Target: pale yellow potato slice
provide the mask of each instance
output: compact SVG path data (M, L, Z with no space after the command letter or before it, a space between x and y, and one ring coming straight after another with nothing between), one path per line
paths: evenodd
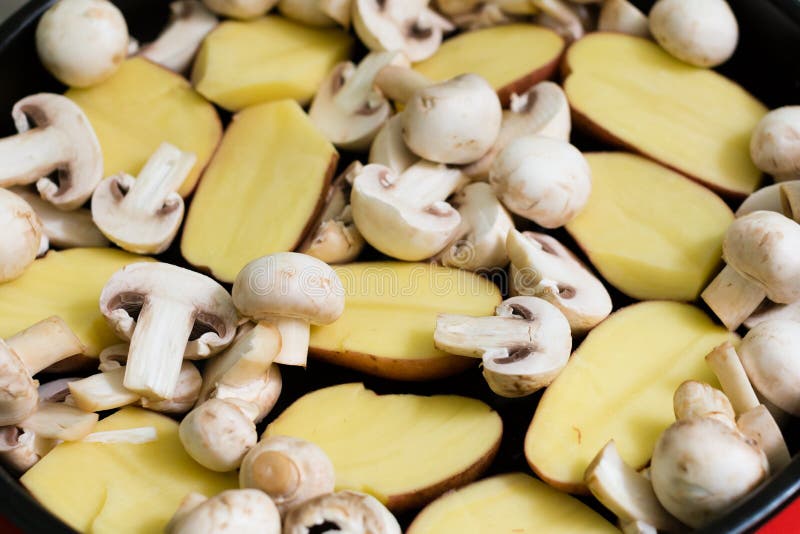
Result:
M135 58L125 61L113 77L91 88L67 90L66 95L80 106L88 117L100 141L104 159L104 177L123 172L135 177L162 142L168 142L185 151L195 154L198 160L178 191L184 198L193 191L202 173L212 156L222 135L222 125L214 107L192 89L189 83L181 76L142 58Z
M153 259L109 248L75 248L62 251L51 251L44 257L35 261L22 277L0 285L0 338L6 338L50 316L58 315L67 323L86 347L86 355L97 356L104 348L120 342L107 324L99 309L99 299L102 289L112 274L129 264Z
M293 250L300 243L317 213L324 192L335 169L338 155L332 144L324 138L295 100L282 100L251 107L235 115L214 158L204 176L186 216L181 248L184 257L194 266L208 271L219 280L232 282L238 273L249 261L271 253Z
M277 16L270 16L251 21L225 21L206 37L195 61L192 80L197 90L211 101L229 110L235 111L267 101L289 98L298 100L302 104L309 102L325 78L337 63L347 60L354 40L342 29L325 29L308 27Z
M520 473L512 473L489 478L471 484L441 497L423 509L409 527L407 534L518 534L544 532L555 534L596 533L619 533L617 529L596 512L578 500L554 489L530 476Z
M719 191L736 196L745 196L756 188L762 175L750 159L749 144L752 131L768 110L738 85L712 70L691 66L674 58L652 41L627 35L610 33L592 33L572 45L566 55L566 69L569 73L564 85L577 124L586 127L602 138L632 149L675 169Z
M200 466L185 452L178 436L178 425L174 420L155 413L135 408L126 408L99 422L94 432L101 432L150 427L156 428L157 440L146 443L97 443L77 442L60 444L22 477L21 482L41 504L77 531L98 534L148 534L162 531L186 494L193 491L209 496L238 487L237 473L215 473Z
M423 505L450 489L462 486L477 478L493 460L502 438L502 419L489 406L477 400L458 396L377 395L356 382L326 388L307 394L294 403L266 428L265 436L283 435L301 438L315 443L327 453L336 468L336 490L353 490L371 494L395 512Z
M311 327L310 350L312 355L335 364L353 368L366 373L398 380L425 380L451 375L478 364L476 360L447 354L435 348L433 338L437 315L443 313L483 316L493 315L502 298L499 289L491 282L470 272L423 263L376 262L352 264L334 267L345 288L346 302L344 314L332 325Z
M568 230L588 256L592 263L608 282L626 294L640 300L653 299L692 301L696 299L720 263L723 235L735 216L722 199L706 188L665 167L639 156L625 153L596 153L585 155L592 171L593 188L588 204L578 216L566 226Z
M715 377L704 361L705 356L716 346L726 341L737 341L736 335L717 325L702 311L688 304L660 301L640 303L619 310L590 332L554 383L547 389L538 406L525 440L525 454L533 470L546 482L564 491L585 493L584 472L596 455L610 439L614 440L621 456L629 465L640 468L648 463L658 437L675 420L672 400L674 391L683 381L692 379L717 385Z

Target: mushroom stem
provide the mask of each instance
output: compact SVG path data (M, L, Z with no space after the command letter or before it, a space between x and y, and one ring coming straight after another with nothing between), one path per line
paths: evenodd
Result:
M411 69L394 65L388 65L379 72L375 78L375 83L387 97L394 101L405 102L409 101L416 92L421 89L432 85L432 82L425 76Z
M85 346L75 335L66 323L59 316L53 316L37 323L7 339L6 343L11 350L15 352L27 368L31 376L70 356L81 354L85 351Z
M170 3L171 17L167 27L155 41L146 45L139 49L139 54L144 57L169 69L179 73L187 70L206 35L218 25L218 18L198 0L180 0Z
M449 353L464 356L481 358L488 350L500 347L506 347L510 353L514 349L521 349L532 345L533 340L529 322L518 317L472 317L463 315L439 314L437 318L434 339L436 347Z
M756 442L766 455L770 468L770 473L777 473L791 462L791 456L779 427L767 408L763 405L759 405L739 416L737 423L738 428L744 435Z
M100 411L114 409L133 404L139 400L139 395L126 389L124 385L125 368L121 367L110 371L99 373L77 381L70 383L69 388L72 399L77 407L88 412Z
M726 265L720 273L706 288L702 293L702 298L729 330L734 330L757 309L759 305L767 297L764 289L742 276L730 265Z
M407 176L411 176L417 179L398 179L400 175L388 173L385 179L393 190L395 195L399 198L411 199L415 204L423 206L430 206L432 210L436 204L444 201L468 181L466 177L458 170L449 168L444 165L427 162L421 162L407 170Z
M725 342L706 356L705 360L719 381L723 391L727 395L736 414L741 415L757 407L760 403L736 351L730 342Z
M361 61L353 74L335 95L333 99L341 108L357 113L362 112L358 109L364 106L365 100L370 109L379 107L383 101L382 95L376 94L373 89L377 77L395 58L396 52L371 53ZM410 70L404 68L401 70Z
M16 135L0 139L0 160L3 164L0 168L0 187L5 188L15 185L27 185L38 181L49 182L44 177L52 173L60 163L69 158L69 143L63 139L63 133L55 129L43 127L32 129Z
M794 180L780 185L780 199L784 215L785 215L800 223L800 181Z
M281 339L281 349L279 353L275 358L275 363L299 366L305 366L307 361L310 333L310 326L308 321L303 319L283 317L279 317L271 320L280 333Z
M162 143L157 150L149 159L121 203L129 211L150 214L157 212L162 209L168 208L169 196L177 191L194 165L196 158L195 154L182 151L173 145L166 143Z

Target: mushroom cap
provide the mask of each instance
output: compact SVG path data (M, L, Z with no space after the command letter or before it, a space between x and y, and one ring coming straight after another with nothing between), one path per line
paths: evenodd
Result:
M208 9L218 14L236 19L249 19L261 16L271 10L278 2L278 0L202 0Z
M753 161L760 170L773 175L792 175L796 178L800 178L800 106L786 106L771 111L761 119L751 136L750 151Z
M673 396L673 407L676 420L681 420L702 417L708 417L715 418L734 428L736 415L729 399L723 392L703 382L690 380L682 383L676 390Z
M284 534L309 534L315 531L314 527L326 523L336 525L337 531L346 532L350 534L401 534L401 529L396 519L387 508L372 496L352 491L342 491L320 496L307 502L301 506L293 510L286 516L284 524Z
M800 225L781 214L768 211L757 211L736 219L729 227L723 240L723 257L729 266L747 279L762 287L768 298L774 302L787 304L800 300L800 286L797 282L800 278Z
M5 189L0 188L0 227L4 228L0 238L0 283L18 278L36 259L42 239L42 228L38 217L31 206L19 196Z
M40 195L55 206L63 210L71 210L76 209L88 200L103 176L103 157L100 145L94 130L85 114L79 106L65 96L48 93L39 93L24 98L16 103L11 112L17 129L21 134L31 129L31 121L36 128L47 128L67 150L62 149L63 157L61 161L54 161L53 167L43 172L37 168L37 175L42 176L53 171L58 171L58 178L56 182L48 178L40 178L36 184ZM19 183L28 183L37 176L21 177Z
M257 321L277 317L301 319L319 325L329 324L337 320L344 311L344 288L336 272L328 265L320 260L309 255L291 252L281 252L262 257L248 263L237 275L232 291L234 304L241 314Z
M19 424L36 410L39 399L37 388L38 384L31 376L24 362L11 349L4 341L0 339L0 427Z
M475 74L466 74L417 90L407 103L402 115L403 137L409 149L424 159L436 162L452 164L467 164L478 160L491 149L498 137L502 121L502 107L495 91L485 79Z
M167 530L168 534L281 534L281 522L278 510L267 495L257 490L240 489L225 491L198 504L169 524Z
M792 218L791 207L786 205L784 196L781 191L783 187L800 192L800 179L776 183L759 189L748 196L737 209L735 213L736 217L741 217L756 211L772 211L783 214ZM800 135L800 129L797 134Z
M221 472L233 471L239 467L245 455L257 442L257 435L254 423L237 404L218 399L209 399L190 412L179 425L179 437L187 453L198 463L211 470Z
M686 524L694 528L700 527L727 510L759 484L768 474L767 460L764 452L737 430L714 418L703 417L677 421L663 433L656 444L651 463L651 478L656 495L663 506L672 514Z
M195 328L186 346L185 357L194 358L205 358L221 350L233 340L239 319L231 297L225 288L209 277L193 271L165 263L140 262L128 265L114 274L105 285L100 295L100 310L113 330L123 339L131 340L139 311L152 299L169 300L194 309Z
M587 203L591 192L591 173L588 163L579 150L567 142L536 135L517 138L498 154L491 167L489 179L492 186L504 204L513 212L529 219L546 228L555 228L565 225L577 216Z
M797 357L800 352L800 323L785 319L774 319L761 322L747 333L737 351L748 376L759 393L768 400L783 410L796 416L800 415L800 358Z
M701 67L714 67L727 61L735 51L738 41L738 23L728 3L724 0L658 0L649 12L649 28L656 41L670 54L688 63Z

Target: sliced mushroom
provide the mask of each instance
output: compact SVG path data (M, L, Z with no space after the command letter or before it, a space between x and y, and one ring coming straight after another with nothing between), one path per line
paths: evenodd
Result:
M177 191L195 164L196 158L195 154L184 152L169 143L162 143L145 165L137 178L123 173L104 180L97 187L92 198L92 216L95 223L105 236L125 250L142 254L159 254L168 248L178 231L184 215L184 203Z
M64 441L79 441L88 435L94 430L99 418L98 414L86 412L76 407L62 403L40 402L37 406L35 412L19 423L19 427L42 438Z
M800 106L786 106L774 110L763 117L755 129L751 138L750 151L753 161L759 169L774 176L777 181L783 181L800 179Z
M262 491L246 490L227 490L209 499L195 493L187 496L164 531L168 534L281 534L281 521L280 516L274 504Z
M262 16L272 9L278 2L278 0L203 0L206 7L216 14L236 19L250 19Z
M377 164L367 165L355 178L351 195L351 205L353 220L364 239L374 247L389 256L406 261L416 261L429 258L440 252L457 233L461 220L458 211L445 201L466 179L459 170L421 160L400 175L388 168Z
M339 25L345 28L349 28L351 17L351 8L352 0L280 0L278 4L278 10L286 17L310 26L325 27Z
M362 42L372 51L400 51L412 62L421 61L433 55L440 46L444 33L454 29L453 25L446 19L428 7L429 0L352 0L353 5L352 20L355 31Z
M369 163L382 165L390 169L397 174L401 174L421 159L407 147L403 138L403 116L402 112L390 118L381 128L376 135L371 146L369 156Z
M138 54L177 73L182 73L188 70L200 46L205 38L218 24L218 18L198 0L178 0L170 4L171 17L166 27L156 40L139 48Z
M22 275L37 257L43 237L42 224L34 209L21 197L7 190L0 188L0 226L3 230L0 240L0 283L15 279Z
M199 464L213 471L222 472L233 471L239 467L246 453L256 444L258 437L254 423L241 406L235 402L218 399L209 399L190 412L181 422L179 428L179 437L187 453Z
M60 0L45 12L38 24L36 32L36 44L39 56L43 64L58 80L67 85L75 87L87 87L101 82L113 75L127 56L129 45L128 29L124 17L118 8L106 0Z
M772 302L787 304L800 300L800 284L795 283L800 277L800 225L780 214L767 211L756 211L735 220L727 230L723 243L723 257L727 264L720 274L710 283L701 296L711 309L730 330L735 330L748 317L752 314L767 296Z
M763 188L756 191L747 198L739 207L736 212L736 217L741 217L757 211L771 211L779 213L800 223L800 180L790 180L781 183L777 183Z
M233 340L239 319L230 296L222 286L207 276L172 265L159 263L134 263L115 273L106 284L100 296L100 309L112 329L121 337L130 341L124 384L127 389L151 400L171 399L178 382L184 355L191 358L206 358L221 350Z
M317 531L318 525L334 525L334 530L353 534L401 534L401 529L396 519L387 508L372 496L352 491L342 491L320 496L291 511L286 517L284 523L284 534L310 534Z
M515 294L542 298L557 307L567 319L574 334L586 332L598 324L610 314L612 309L611 297L602 282L589 271L567 248L554 238L545 234L532 232L521 233L513 229L507 234L506 247L512 264L511 279L511 288Z
M286 252L269 255L250 262L238 274L233 286L233 301L241 314L255 321L263 321L274 324L280 332L282 343L280 352L274 361L283 364L305 366L308 353L310 324L323 325L335 322L344 311L344 287L334 270L324 262L304 254Z
M300 439L284 436L274 436L263 439L247 453L242 463L239 475L240 487L258 489L265 492L274 502L282 516L311 499L334 492L335 478L334 466L323 450L313 443Z
M614 32L637 36L646 38L650 36L649 23L647 16L635 6L627 0L605 0L600 11L598 22L598 30L604 32Z
M591 173L588 163L579 150L567 142L534 135L521 137L513 141L498 154L491 167L489 181L500 199L510 211L529 219L546 228L556 228L566 224L579 214L588 201L591 190Z
M87 117L77 105L63 95L42 93L29 96L17 102L11 112L19 134L0 140L0 187L37 183L36 187L43 198L62 210L76 209L88 200L102 178L103 158L99 142ZM58 178L53 179L45 177L55 172Z
M721 391L705 383L691 380L683 382L676 390L673 399L673 406L676 420L680 421L703 417L716 419L731 427L735 427L735 412L727 396Z
M507 397L519 397L528 395L552 383L567 363L572 348L572 339L568 321L558 309L546 301L538 298L521 296L507 299L497 307L494 317L474 317L458 315L440 314L437 319L433 342L437 348L452 354L482 358L484 376L491 389L499 395Z
M499 201L489 185L485 183L471 183L455 194L450 203L460 213L461 223L453 239L435 259L443 265L473 271L504 268L509 262L505 244L506 236L514 227L511 217Z

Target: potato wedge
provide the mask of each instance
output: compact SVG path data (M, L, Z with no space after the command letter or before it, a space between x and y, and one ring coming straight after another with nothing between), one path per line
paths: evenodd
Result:
M451 375L476 365L476 360L447 354L434 348L433 337L437 314L449 313L479 316L493 315L502 298L499 289L487 280L467 271L421 263L377 262L373 263L359 263L334 267L345 288L346 296L345 313L332 325L311 327L310 353L319 359L374 375L397 380L427 380Z
M693 306L674 302L657 301L639 303L617 311L592 331L572 356L565 369L546 391L537 408L525 440L525 454L530 465L541 478L556 488L575 493L585 493L584 472L599 450L611 439L615 441L621 456L630 465L637 468L645 466L661 433L674 421L673 392L683 381L691 379L717 384L716 379L704 360L705 355L722 342L738 340L736 335L713 323L707 315Z
M512 473L488 478L471 484L441 497L423 509L409 527L407 534L482 534L544 532L555 534L592 533L617 533L617 529L596 512L578 500L552 488L530 476L520 473Z
M448 490L467 484L479 476L492 461L498 449L502 435L502 419L489 406L477 400L456 396L377 395L356 382L318 390L301 397L267 427L264 436L283 435L301 438L315 443L327 453L336 468L336 490L353 490L371 494L395 512L411 509L425 504Z

